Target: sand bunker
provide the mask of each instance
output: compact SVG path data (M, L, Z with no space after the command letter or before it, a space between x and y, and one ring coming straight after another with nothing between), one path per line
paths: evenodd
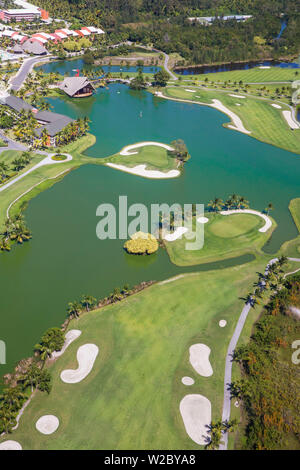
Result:
M60 376L62 381L66 383L78 383L82 381L91 371L93 367L94 363L100 349L94 344L86 344L78 348L77 354L78 368L74 370L63 370Z
M239 98L244 99L247 97L241 95L231 94L228 95L235 98Z
M45 415L38 419L36 423L36 429L41 433L47 435L49 435L53 433L58 429L59 425L59 420L56 416L52 415Z
M192 377L184 376L181 380L184 385L189 386L193 385L195 383L194 379L190 378Z
M123 171L140 176L148 178L159 179L170 178L174 178L180 175L180 171L178 170L171 170L168 172L163 172L155 170L146 170L146 165L144 164L138 165L134 167L127 167L127 166L110 163L107 163L107 166Z
M189 360L192 366L197 373L202 376L207 377L211 376L213 374L213 370L209 360L209 356L211 351L209 347L204 344L199 343L191 346L189 350L190 355Z
M200 223L204 224L208 222L210 220L206 217L199 217L197 220L198 223Z
M185 89L185 91L193 93L194 93L198 90Z
M120 151L120 155L125 156L133 155L139 153L137 152L131 152L131 150L145 146L156 146L164 148L167 150L174 150L173 147L169 146L169 145L157 142L147 141L146 142L142 142L126 146Z
M80 330L76 330L74 329L69 331L68 331L65 336L65 342L63 348L62 347L61 351L54 351L52 354L52 358L56 358L55 359L59 357L63 354L70 344L80 336L82 332Z
M187 433L191 439L195 442L200 445L204 445L210 440L209 431L207 427L211 424L211 402L205 397L199 394L192 394L184 396L180 403L180 411L184 424Z
M266 224L257 231L264 233L272 226L272 222L271 219L267 215L255 210L247 209L235 209L233 210L220 211L221 216L222 215L229 215L237 213L244 213L256 215L264 219L265 223Z
M181 236L189 230L185 227L177 227L175 231L172 233L171 233L164 235L164 239L169 242L177 240L177 239L183 237Z
M241 104L239 103L235 103L236 106L241 106Z
M22 446L16 441L11 440L7 440L2 443L0 443L0 450L22 450Z
M287 123L290 127L292 130L299 129L300 127L300 125L296 122L294 120L292 116L292 115L291 111L284 110L286 111L282 111L282 113Z
M228 115L231 119L233 123L233 125L228 125L229 128L239 131L246 134L251 134L251 132L245 129L245 128L240 118L234 113L229 109L222 104L221 101L217 100L218 99L213 99L213 104L209 106L211 106L215 108Z
M296 307L292 306L290 306L289 309L294 316L298 319L300 319L300 309Z
M268 66L259 66L260 69L269 69L272 67Z
M226 320L220 320L219 322L219 326L222 328L226 326L227 322Z
M270 105L275 108L280 109L282 108L280 105L273 103Z

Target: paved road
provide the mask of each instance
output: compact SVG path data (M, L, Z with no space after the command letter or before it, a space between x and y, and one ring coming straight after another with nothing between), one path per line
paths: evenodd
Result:
M19 70L15 76L10 80L10 89L17 91L20 89L27 76L31 71L33 67L35 64L40 62L47 61L51 58L53 58L52 56L49 56L45 57L36 57L25 59Z
M241 333L249 312L252 306L248 303L244 307L239 318L234 332L228 347L225 364L224 389L224 396L222 417L222 421L229 421L230 419L231 403L229 386L232 380L232 362L233 354L237 344L239 337ZM227 450L228 442L228 434L227 432L223 434L223 440L224 444L221 444L219 448L221 450ZM288 258L288 260L296 262L300 262L300 258ZM266 271L268 270L268 266L273 263L277 261L277 258L270 261L266 267Z

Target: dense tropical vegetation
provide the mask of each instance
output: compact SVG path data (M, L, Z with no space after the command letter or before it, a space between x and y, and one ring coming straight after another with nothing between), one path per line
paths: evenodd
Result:
M111 1L103 0L87 0L84 7L79 0L37 0L41 5L55 15L71 20L72 25L91 24L102 27L108 32L106 41L113 43L129 40L145 43L153 43L155 47L166 52L177 52L186 60L191 63L208 63L228 61L239 61L267 57L276 57L300 53L300 15L297 3L292 0L267 0L263 2L256 0L250 2L246 0L216 0L212 1L204 0L115 0ZM208 27L204 25L189 22L187 17L211 16L215 15L221 17L212 25ZM253 15L253 18L243 23L239 23L234 20L230 21L222 21L222 15L243 14ZM282 17L288 21L288 26L278 40L276 39L280 30Z
M299 406L300 400L299 361L292 360L293 350L293 342L299 339L300 329L299 318L290 307L299 308L300 304L300 276L296 275L286 280L282 279L281 268L284 259L280 259L277 263L269 266L266 274L260 275L254 295L249 296L249 301L253 304L269 286L272 293L271 298L259 320L256 324L250 342L236 349L233 359L241 366L242 378L231 384L231 395L236 399L241 400L245 414L245 439L241 439L240 445L246 449L266 450L273 449L299 449L300 423L300 411Z

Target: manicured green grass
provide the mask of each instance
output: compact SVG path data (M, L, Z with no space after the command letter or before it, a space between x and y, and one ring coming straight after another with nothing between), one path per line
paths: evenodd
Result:
M231 82L237 82L242 81L246 83L277 82L292 81L299 79L300 72L298 69L298 76L296 73L296 69L288 68L272 67L269 69L261 69L258 67L247 70L239 70L224 72L219 72L206 74L190 75L186 75L182 78L198 79L204 81L206 78L210 81L222 81L222 82L226 81L231 80Z
M3 141L4 140L0 138L0 147L7 147L7 143Z
M19 441L24 449L194 449L198 447L186 434L179 411L179 402L188 393L201 393L212 402L213 419L220 419L222 410L223 396L224 361L229 341L244 303L239 297L244 296L256 276L256 271L263 269L264 262L253 262L246 265L222 270L187 275L181 279L162 285L157 284L121 302L97 311L85 314L78 320L72 321L70 328L80 329L82 334L53 365L50 369L53 376L53 390L49 396L38 392L22 416L19 427L9 438ZM76 353L78 347L87 343L94 343L99 346L99 355L89 376L78 384L66 384L61 381L60 374L65 368L77 368ZM211 362L214 372L210 378L200 377L189 364L189 347L196 342L203 342L211 348ZM53 435L43 436L35 428L36 420L44 414L54 414L60 419L60 427ZM189 388L183 385L180 380L185 374L194 378L195 384ZM218 321L225 318L228 322L226 328L219 328Z
M108 158L102 159L103 162L108 163L108 162L117 164L121 164L126 166L131 167L142 164L146 164L146 169L151 169L163 171L167 172L168 171L176 168L177 166L176 159L169 155L167 150L161 147L151 145L147 145L139 148L133 149L132 152L136 152L138 153L128 156L120 155L120 153Z
M231 97L230 94L237 94L231 92L229 93L217 90L213 91L202 89L198 89L195 94L185 91L184 87L167 87L164 91L165 96L203 103L211 103L213 98L220 100L223 104L240 117L246 129L252 132L250 136L267 143L287 150L296 153L300 154L300 129L292 131L288 125L282 114L282 110L290 110L285 104L281 103L282 109L277 109L271 106L272 100L264 100L257 98L248 96L244 99ZM241 106L236 106L237 102Z
M69 169L73 169L85 163L101 163L96 159L82 155L83 151L95 142L95 137L91 135L87 135L78 140L68 145L55 150L59 152L72 154L74 160L67 162L58 162L57 165L48 165L41 167L18 181L6 189L1 193L0 212L0 232L7 215L7 210L11 203L22 195L24 195L14 203L10 210L10 215L17 213L23 203L28 201L33 197L43 190L49 187L61 178L60 174ZM9 150L0 154L0 161L3 159L7 164L11 164L11 161L22 153ZM45 155L31 153L32 157L32 162L17 174L19 175L26 171L36 164L40 160L45 158Z
M166 248L172 262L177 265L182 266L193 265L231 258L243 255L247 253L252 253L256 255L261 254L261 249L271 235L271 234L277 224L273 221L273 227L263 234L257 230L264 225L264 221L258 216L245 214L237 214L224 216L219 214L214 214L210 213L205 215L210 219L204 226L204 244L202 248L198 250L190 250L186 249L186 244L190 242L184 236L180 239L170 242L165 241ZM195 229L195 220L194 222L194 231Z
M300 198L296 198L292 200L291 199L289 206L289 208L294 220L300 234Z

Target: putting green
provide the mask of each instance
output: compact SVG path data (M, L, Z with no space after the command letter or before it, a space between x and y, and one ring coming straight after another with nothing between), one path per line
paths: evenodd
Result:
M177 168L177 164L176 159L170 156L165 148L153 145L147 145L137 148L131 149L132 155L120 155L120 153L108 158L103 159L102 162L108 163L121 164L130 167L134 167L138 165L145 164L147 170L158 170L167 172L168 171Z
M264 221L259 217L255 215L245 214L234 214L225 216L217 213L204 214L210 219L204 226L204 243L202 249L188 250L185 244L194 240L187 240L184 236L180 239L170 242L165 242L166 248L172 262L179 266L186 266L199 264L221 260L243 255L247 253L251 253L255 255L262 254L261 249L271 235L276 226L276 222L272 219L272 227L265 233L259 232L259 228L264 225ZM193 227L195 230L195 219Z
M254 228L254 227L258 229L264 224L262 220L259 220L257 216L248 214L233 214L235 215L228 216L221 218L214 219L212 223L208 227L211 233L219 237L224 238L230 238L238 236L243 234Z

